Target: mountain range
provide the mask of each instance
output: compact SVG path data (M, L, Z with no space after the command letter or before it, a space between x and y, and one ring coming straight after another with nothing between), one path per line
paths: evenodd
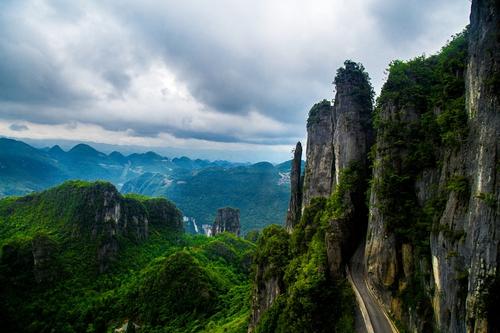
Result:
M106 154L101 152L86 144L79 144L65 152L58 144L48 148L38 149L21 141L0 137L0 196L20 195L40 191L69 179L94 180L103 180L111 182L124 193L135 193L153 196L167 197L176 203L185 216L185 226L187 231L193 233L203 233L203 225L212 224L217 208L231 206L241 209L242 232L260 228L272 223L283 223L288 199L290 161L275 165L267 162L254 163L236 163L222 160L212 161L185 157L167 158L154 152L138 153L124 155L116 151Z

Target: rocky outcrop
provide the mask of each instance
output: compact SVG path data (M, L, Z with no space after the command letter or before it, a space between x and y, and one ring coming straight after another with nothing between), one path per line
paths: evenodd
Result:
M404 104L393 94L387 94L380 104L379 127L370 203L370 219L367 238L366 255L369 282L389 311L412 332L495 332L500 330L495 299L499 284L500 245L499 190L500 114L499 110L500 74L499 1L473 1L472 5L471 23L467 33L459 37L444 49L438 57L427 59L426 68L437 72L438 80L432 83L432 91L425 87L429 80L413 71L421 65L417 61L406 67L404 72L410 79L406 85L423 87L424 97L433 94L442 102L425 98L423 103L418 103L420 97L410 96L410 101ZM390 85L384 87L383 91L396 92L393 79L389 76ZM435 118L437 127L431 122Z
M294 256L308 249L308 238L323 230L330 277L341 279L346 262L366 234L365 259L368 284L382 305L408 332L500 332L500 318L497 314L500 290L500 114L499 110L500 78L500 3L494 0L472 0L471 26L447 44L439 54L429 57L419 57L407 62L393 61L372 118L371 91L362 67L349 61L336 74L337 93L333 107L327 100L315 105L311 110L308 121L307 161L303 191L302 218L291 235ZM253 327L266 310L287 296L286 284L279 290L279 277L275 282L269 277L262 279L254 294ZM369 212L363 200L368 178L370 182ZM371 127L372 119L376 129L375 145L369 154L373 137ZM372 159L371 178L367 160L368 154Z
M164 230L180 232L183 230L182 223L182 214L175 206L166 199L156 198L151 199L144 197L123 197L112 184L106 183L96 183L90 186L80 188L74 199L79 207L75 213L73 233L75 237L85 236L89 232L92 239L98 242L97 256L100 272L106 272L114 260L119 250L118 237L125 237L140 242L146 240L152 227L158 230Z
M285 290L284 275L285 267L288 261L289 245L290 235L283 229L274 224L264 229L258 240L256 253L254 255L254 263L255 267L254 272L254 281L252 297L252 306L248 332L254 332L258 325L264 313L272 307L276 300Z
M37 283L45 283L53 281L57 276L57 270L55 266L54 254L57 249L56 243L48 237L44 235L37 235L32 241L33 269L35 279Z
M290 232L293 228L300 220L301 211L302 207L302 188L301 169L302 147L301 143L298 142L294 151L294 157L292 161L291 174L290 172L291 194L285 225L286 229Z
M287 231L277 228L264 228L264 234L259 240L256 258L256 272L252 303L252 312L249 330L251 332L257 327L266 327L263 331L284 330L294 327L294 331L336 331L336 319L327 318L324 314L330 311L329 316L340 315L342 311L337 304L353 300L330 300L320 297L319 293L327 294L335 289L334 284L341 285L344 277L345 265L362 237L367 223L367 211L364 196L368 174L368 163L367 159L372 137L371 133L372 91L368 76L361 64L347 61L338 71L335 80L337 91L334 105L325 100L313 106L308 117L307 164L305 170L302 207L300 211L300 163L301 145L297 144L293 163L291 200L286 223ZM303 303L311 302L316 304L309 307L301 314L290 314ZM292 316L285 321L281 320L287 316ZM262 317L267 310L270 315Z
M240 235L240 214L239 209L228 207L218 209L216 217L214 223L212 227L212 235L214 236L220 233L225 232L229 232L233 233L238 236Z
M334 114L333 107L329 101L323 100L312 107L309 113L307 124L307 136L306 163L304 179L302 207L308 206L314 197L328 197L331 192L334 175L334 155L333 146Z
M367 222L367 210L365 200L365 194L367 187L366 180L369 176L368 159L368 153L373 141L371 119L373 108L373 91L369 82L369 78L362 65L347 60L343 67L338 70L335 80L336 92L334 107L334 116L333 143L334 160L332 186L333 196L331 200L333 211L328 221L329 225L325 236L328 262L331 275L337 277L344 275L344 266L351 257L365 233Z
M473 332L500 331L500 320L495 309L498 305L490 298L494 292L493 285L498 285L500 280L500 111L500 2L496 0L472 1L472 8L470 30L469 57L466 80L466 96L470 127L470 149L472 158L467 160L468 170L471 176L471 192L466 223L467 236L465 242L466 250L466 267L470 267L466 305L467 330Z
M373 91L369 82L369 78L362 65L350 61L346 61L343 68L339 69L334 82L336 87L336 93L334 105L334 122L333 141L334 165L335 175L332 182L332 188L339 184L340 176L343 170L350 168L355 164L363 173L361 176L366 179L367 175L366 170L368 170L368 153L373 143L373 133L371 121L373 106Z

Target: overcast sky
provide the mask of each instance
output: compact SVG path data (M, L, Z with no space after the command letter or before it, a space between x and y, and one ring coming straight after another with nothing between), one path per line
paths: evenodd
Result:
M88 141L108 144L151 147L152 151L168 147L187 152L206 150L205 157L252 161L266 159L275 162L289 158L291 148L297 140L304 140L307 112L316 101L333 98L331 83L338 67L347 59L362 62L370 74L375 90L379 91L385 78L384 71L391 60L435 53L454 34L462 30L468 22L470 2L466 0L255 0L242 1L228 0L193 1L137 0L95 1L79 0L0 0L0 136L50 140Z

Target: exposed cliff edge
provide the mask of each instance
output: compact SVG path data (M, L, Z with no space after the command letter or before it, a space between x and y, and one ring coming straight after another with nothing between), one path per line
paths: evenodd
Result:
M499 176L500 113L498 109L499 97L499 1L472 1L471 27L467 31L456 36L438 55L427 58L421 57L405 63L397 61L391 65L389 76L378 101L376 121L377 134L370 204L370 218L367 238L366 257L368 280L389 311L408 329L415 332L431 332L435 330L446 332L493 332L499 330L498 321L492 313L493 300L498 292L499 238Z
M333 121L334 114L333 107L329 101L323 100L313 106L309 112L307 123L307 136L306 163L304 179L302 207L309 206L313 197L328 197L331 192L334 172L333 132L334 128Z
M361 64L348 61L338 71L335 80L337 91L334 105L325 100L313 106L309 114L308 125L307 164L305 170L303 198L300 198L300 181L296 174L297 187L292 187L289 214L286 225L289 235L285 230L275 227L265 229L257 247L252 313L249 332L320 332L349 331L354 326L354 297L344 277L345 265L357 244L363 237L367 222L367 211L364 194L367 186L368 168L368 151L372 140L371 119L373 93L368 76ZM296 148L294 161L301 161ZM302 213L297 221L300 211L297 203L302 202ZM300 171L300 163L296 169Z
M112 184L103 182L68 181L59 186L40 193L32 194L24 197L8 199L3 205L1 214L5 220L6 234L15 234L17 227L8 227L18 219L25 219L30 221L30 228L34 229L25 231L34 234L31 244L31 248L34 274L37 282L44 282L52 280L56 271L51 265L51 259L61 246L60 242L69 242L74 245L82 243L82 251L94 251L97 269L101 273L108 271L120 248L120 242L124 240L135 242L142 242L149 237L151 229L181 232L183 228L180 211L168 200L157 198L148 198L134 195L122 196ZM46 230L59 229L64 236L53 236ZM34 212L24 216L27 211Z
M396 60L390 64L388 78L382 89L372 118L371 91L366 74L360 65L348 61L338 72L335 81L337 92L334 103L324 100L311 108L307 126L308 136L301 220L292 230L288 241L285 233L274 230L274 236L279 234L282 253L280 264L285 267L276 274L262 274L269 270L269 261L259 261L254 292L253 312L250 330L260 332L303 331L318 332L339 330L338 324L348 331L352 326L335 315L346 315L350 310L339 305L332 295L340 292L346 305L352 301L343 284L343 270L356 245L366 238L365 259L368 284L384 308L405 332L500 332L500 318L495 315L500 293L500 217L500 113L498 109L500 88L500 36L499 2L472 0L471 26L451 40L438 54L429 57L421 56L406 62ZM278 237L261 238L261 247L274 254ZM322 294L315 293L321 284ZM370 201L366 206L365 191ZM329 314L322 312L329 305Z

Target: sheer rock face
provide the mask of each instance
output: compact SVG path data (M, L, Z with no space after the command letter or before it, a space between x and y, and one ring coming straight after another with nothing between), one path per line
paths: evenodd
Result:
M240 235L240 214L239 209L229 208L231 207L226 207L218 209L216 218L212 227L212 235L214 236L225 231L233 233L238 236Z
M335 217L329 222L330 227L326 234L327 255L331 274L335 276L341 276L344 272L343 267L351 257L366 231L367 219L367 211L365 201L366 184L363 180L369 178L368 153L373 141L373 132L371 122L371 115L373 110L372 99L372 91L367 77L359 65L351 62L346 62L345 67L338 71L335 81L337 91L334 106L334 127L333 131L334 173L332 181L332 192L340 185L342 173L349 172L356 178L349 186L343 185L346 189L342 195L342 200L344 208L342 216ZM341 181L347 182L349 180L345 179Z
M282 284L277 277L273 276L268 279L259 278L259 286L254 291L252 297L252 309L248 331L249 333L254 332L261 318L265 311L269 309L276 299L282 292ZM265 268L258 265L256 275L261 277Z
M346 68L342 75L338 75L336 81L336 94L334 106L334 127L333 140L334 162L334 175L332 183L332 190L338 184L341 171L349 167L354 163L365 173L368 168L368 153L373 141L373 132L371 122L371 115L373 110L371 93L370 89L359 92L368 85L367 79L359 72L352 68L353 64L347 63Z
M89 221L87 217L82 220L78 218L73 230L73 237L80 237L90 232L91 239L97 242L97 257L99 265L99 271L102 273L107 271L117 255L119 250L118 237L122 236L139 241L145 241L149 237L150 221L156 228L167 228L173 231L183 231L180 211L172 204L164 199L149 199L142 202L122 196L110 183L101 187L89 188L86 195L87 201L82 202L81 211L86 212L83 216L93 216L93 221Z
M286 229L290 232L296 224L298 224L300 220L302 205L302 189L301 168L302 146L300 142L298 142L294 151L294 157L292 163L290 178L291 184L291 195L285 225Z
M387 311L393 314L399 320L403 322L414 331L428 332L427 328L423 329L423 318L415 318L416 314L414 312L408 315L408 309L403 308L401 300L396 295L404 290L413 276L414 262L412 246L401 239L391 230L387 228L389 218L381 208L387 199L376 190L372 188L370 192L369 221L366 235L365 258L366 270L368 274L367 280L379 299L385 306ZM376 142L377 150L373 171L373 182L386 181L385 175L388 170L397 175L401 174L402 162L410 152L404 148L394 147L392 140L385 141L383 129L378 134ZM399 109L390 101L383 108L379 115L382 122L401 122L401 124L411 124L417 120L419 116L415 109L411 108ZM421 184L421 194L426 200L431 197L430 182L426 177L422 177ZM389 196L398 196L398 193L390 193ZM429 271L428 263L421 263L426 266Z
M306 164L304 180L302 207L308 206L314 197L328 197L331 193L334 174L333 131L334 108L329 101L325 100L314 105L310 111L307 126L307 141Z
M103 203L96 205L101 208L95 211L95 221L91 225L91 234L92 238L98 240L97 256L99 265L99 271L102 273L107 271L117 255L119 249L117 237L120 235L129 236L139 240L145 240L148 236L148 215L146 209L142 206L133 203L126 198L121 197L114 187L103 191L101 195L97 195L93 200L102 200Z
M470 31L469 58L466 79L466 102L470 123L469 141L470 145L467 161L467 171L471 176L471 194L468 204L468 214L465 221L467 235L465 243L466 267L470 267L468 289L466 303L467 330L473 332L499 331L497 313L490 313L490 318L486 318L481 306L490 280L499 281L500 245L500 140L500 2L496 0L475 1L472 4Z
M488 296L494 284L498 289L500 257L500 160L500 113L499 109L500 77L500 2L493 0L473 0L470 26L465 90L468 134L465 141L455 148L439 148L438 153L438 162L436 166L423 170L413 185L418 205L424 207L437 192L443 193L443 211L439 212L430 235L430 257L414 258L414 245L407 244L392 231L387 228L387 217L379 210L382 200L375 190L371 192L370 217L365 255L369 282L388 310L414 332L431 331L432 321L439 332L500 332L498 313L488 302ZM399 296L416 273L422 279L425 293L430 300L428 309L402 308ZM390 167L395 170L399 167L398 160L408 152L395 150L385 163L376 158L374 170L374 180L379 179L385 168ZM388 104L380 115L387 118L401 116L409 120L419 116L411 109L399 110ZM467 189L459 191L450 188L450 184L457 175L464 179ZM377 139L377 150L383 150L387 142Z

